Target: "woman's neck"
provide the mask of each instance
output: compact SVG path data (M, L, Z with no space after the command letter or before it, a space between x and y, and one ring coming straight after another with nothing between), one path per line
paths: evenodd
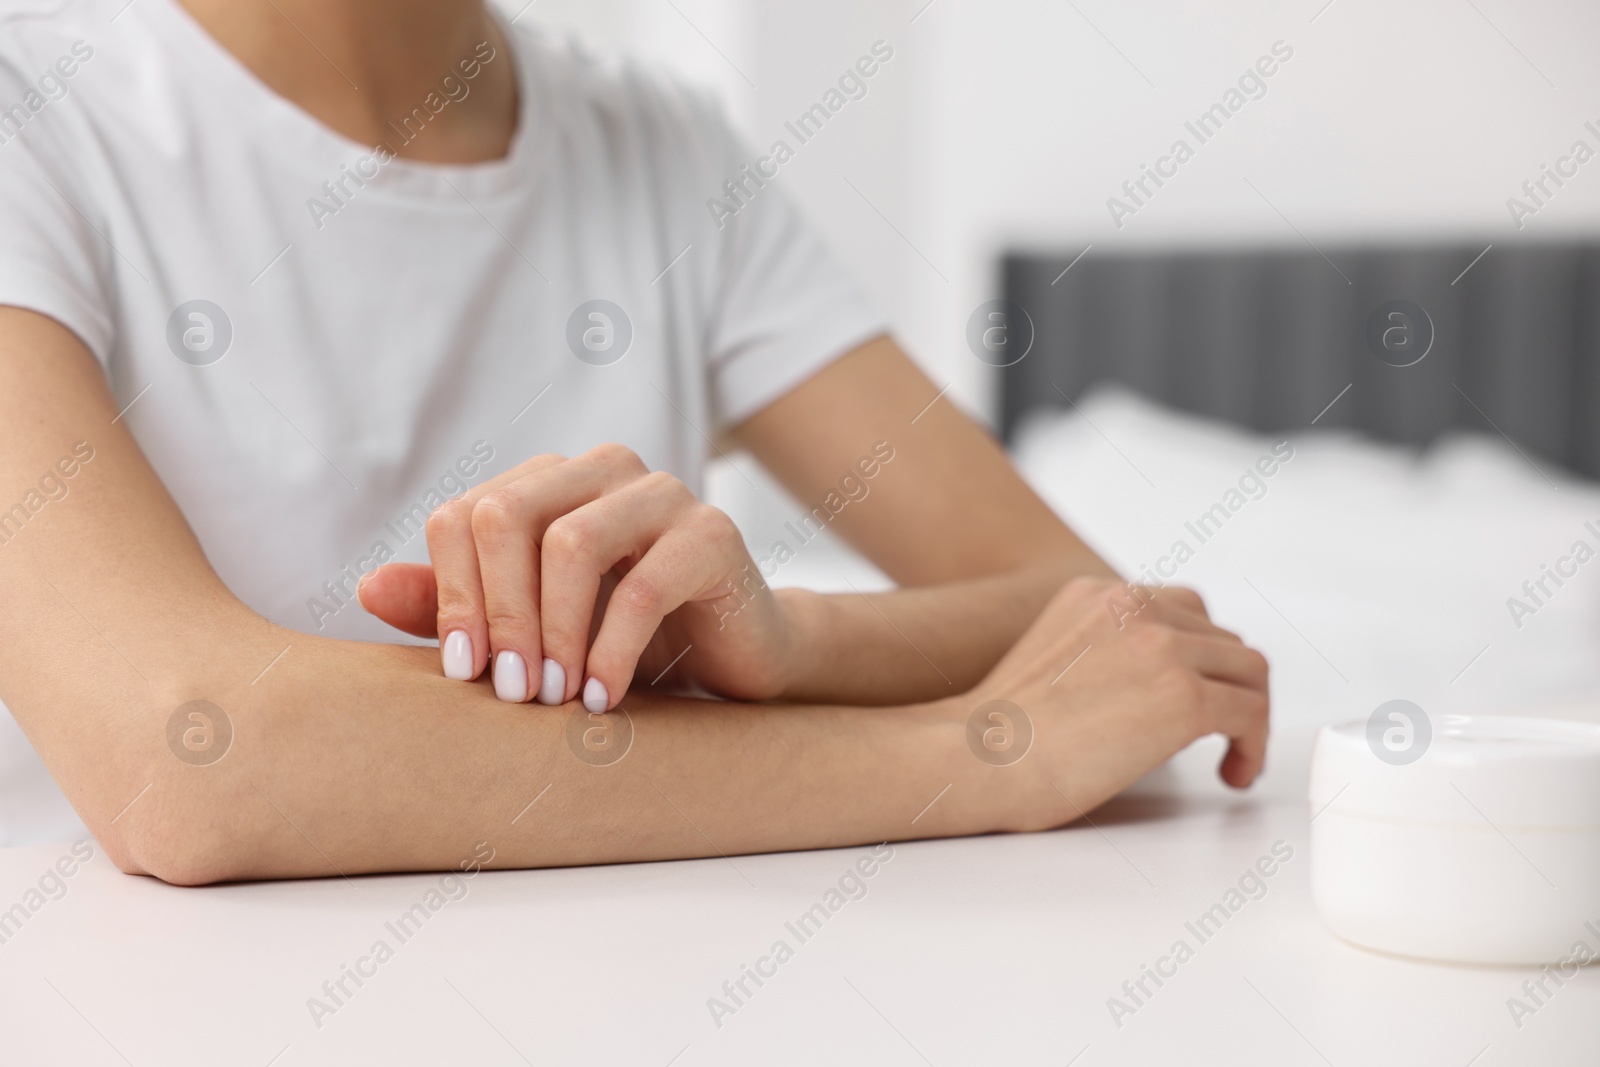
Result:
M516 123L517 87L508 45L482 0L178 0L206 30L269 87L335 131L357 142L386 147L402 157L440 163L469 163L501 158L507 153ZM404 123L420 109L426 120Z

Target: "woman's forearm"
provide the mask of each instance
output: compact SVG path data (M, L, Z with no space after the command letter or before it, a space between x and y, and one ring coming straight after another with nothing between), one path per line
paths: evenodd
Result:
M878 705L942 699L967 691L989 672L1065 582L1078 575L1114 576L1113 570L1087 548L1081 554L986 577L879 593L822 595L801 590L779 590L778 597L792 621L795 635L784 700Z
M853 605L857 624L835 623L832 644L812 642L810 671L836 685L848 674L907 673L908 659L888 651L901 634L945 666L932 698L895 707L742 705L628 693L623 715L595 721L572 705L546 707L497 701L488 683L447 680L435 649L334 641L287 630L261 619L226 588L123 424L91 354L64 328L36 314L0 310L0 480L22 485L80 441L93 446L93 463L79 470L70 495L0 550L0 695L104 850L120 866L178 883L454 868L467 863L532 866L707 856L1058 825L1103 801L1201 734L1221 730L1236 742L1224 776L1241 785L1259 770L1265 731L1265 661L1195 615L1164 598L1122 632L1105 612L1120 586L1070 581L1019 642L1013 642L1055 581L989 579ZM626 721L634 731L625 755L614 761L602 727ZM975 663L1009 644L1005 658L969 693ZM858 621L881 607L897 622L871 635ZM1096 652L1056 687L1062 668L1092 640ZM901 581L935 580L911 568Z
M937 698L969 689L997 662L1065 581L1076 576L1115 577L1114 571L1022 480L999 443L945 396L949 389L929 379L888 336L855 349L739 427L734 439L753 453L812 514L836 514L829 527L903 588L891 593L821 597L790 590L779 594L795 623L782 692L786 699L878 704Z
M294 648L256 684L243 684L233 665L217 664L208 684L191 683L183 699L211 699L228 717L234 736L226 756L208 765L189 765L148 743L167 717L165 704L144 708L148 790L116 821L126 867L183 883L453 868L492 847L494 867L551 866L698 857L837 846L1008 828L1007 776L971 758L962 710L935 703L897 708L753 706L634 693L622 702L626 711L592 719L577 706L509 705L496 699L488 683L464 685L439 676L434 650L328 641L287 634ZM962 802L921 811L952 782ZM146 783L129 778L122 791L131 797Z

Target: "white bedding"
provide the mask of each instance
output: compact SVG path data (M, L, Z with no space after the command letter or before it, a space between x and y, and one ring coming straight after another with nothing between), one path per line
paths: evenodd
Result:
M1525 458L1499 437L1460 434L1422 454L1310 428L1287 436L1295 454L1264 481L1266 494L1246 501L1202 546L1185 525L1217 503L1277 441L1165 410L1126 393L1102 390L1081 402L1080 411L1034 420L1018 437L1017 463L1036 488L1085 538L1125 573L1137 573L1185 538L1196 551L1173 580L1200 589L1216 618L1268 653L1273 663L1274 740L1263 790L1282 795L1302 795L1310 735L1321 722L1366 716L1384 700L1402 696L1435 713L1474 710L1600 717L1600 559L1584 565L1517 627L1506 602L1581 539L1599 548L1600 488ZM63 838L83 830L8 715L0 714L0 846ZM841 590L883 587L883 576L837 545L820 541L785 567L775 583ZM751 536L752 550L766 550L762 534L795 510L773 500L754 506L738 473L723 470L711 486ZM1205 742L1153 778L1146 788L1218 789L1210 772L1221 745Z
M1122 390L1100 390L1080 402L1079 411L1036 418L1019 433L1015 457L1026 478L1073 527L1125 574L1136 575L1185 538L1196 553L1172 581L1200 589L1214 617L1267 653L1273 665L1274 735L1261 791L1298 798L1304 796L1306 763L1315 728L1326 722L1365 717L1383 701L1404 696L1431 713L1491 711L1600 719L1600 558L1590 562L1516 627L1506 601L1582 538L1599 551L1600 532L1600 485L1565 474L1548 461L1526 458L1500 436L1459 433L1422 452L1316 428L1270 438L1168 410ZM775 583L844 591L885 587L883 575L834 543L801 553ZM1202 546L1185 525L1219 502L1257 460L1286 439L1294 455L1264 481L1266 495L1246 501ZM1200 743L1142 786L1147 789L1220 790L1212 770L1223 749L1218 741ZM725 473L714 486L738 490L743 480Z
M1245 434L1220 423L1179 415L1124 392L1102 391L1081 402L1081 411L1032 421L1018 437L1017 458L1026 476L1060 514L1125 574L1137 572L1190 533L1184 525L1219 501L1240 475L1279 441L1288 440L1295 454L1266 481L1267 493L1237 510L1174 579L1201 590L1214 617L1268 653L1273 664L1274 740L1265 789L1300 793L1310 733L1323 722L1366 716L1384 700L1405 696L1431 713L1478 711L1555 714L1600 719L1600 560L1589 561L1559 588L1547 579L1550 596L1518 625L1506 603L1513 595L1534 606L1521 587L1583 540L1600 550L1600 486L1563 474L1551 463L1525 457L1501 437L1470 434L1450 436L1423 453L1315 428L1273 437ZM1196 782L1201 760L1178 760L1182 780Z

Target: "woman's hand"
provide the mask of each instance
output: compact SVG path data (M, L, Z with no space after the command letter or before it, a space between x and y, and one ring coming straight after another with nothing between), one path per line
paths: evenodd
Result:
M1231 740L1219 774L1233 788L1246 788L1263 769L1268 728L1268 666L1265 657L1210 621L1198 594L1178 587L1144 588L1102 578L1078 578L1067 583L983 683L961 701L958 710L978 720L968 737L989 738L1010 744L1018 728L1016 712L1000 704L984 710L987 701L1006 701L1021 710L1033 732L1030 750L1012 760L1001 750L988 760L1007 770L1014 761L1020 774L1003 785L1017 788L1018 829L1037 829L1064 823L1108 799L1200 737L1220 732ZM1080 809L1061 818L1063 799Z
M620 445L604 445L573 459L553 455L536 457L442 505L428 518L426 533L432 565L388 564L363 579L358 595L368 611L401 630L440 639L444 674L453 679L476 679L491 662L496 693L503 701L559 704L581 695L586 709L597 713L612 709L638 674L649 683L668 670L719 695L742 700L770 699L783 691L788 620L748 554L738 530L725 513L699 501L681 481L663 472L650 472L636 455Z

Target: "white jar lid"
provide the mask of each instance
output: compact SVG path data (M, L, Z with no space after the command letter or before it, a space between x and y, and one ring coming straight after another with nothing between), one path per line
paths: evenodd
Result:
M1403 707L1396 718L1349 722L1322 728L1317 739L1311 770L1310 799L1313 815L1330 809L1344 814L1396 821L1481 826L1486 820L1502 830L1542 828L1600 828L1600 725L1545 719L1502 716L1444 715L1407 723Z

